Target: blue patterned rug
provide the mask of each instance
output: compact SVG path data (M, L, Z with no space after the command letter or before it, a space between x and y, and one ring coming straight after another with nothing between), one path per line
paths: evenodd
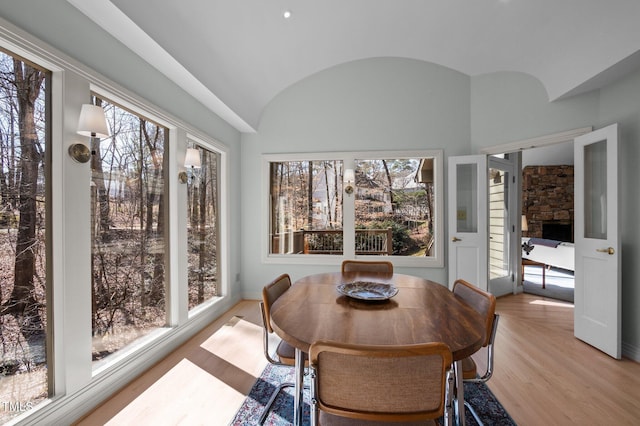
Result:
M269 398L280 382L293 382L294 376L291 368L267 365L260 378L258 378L245 401L230 424L234 426L257 425L258 421ZM490 426L515 426L514 422L486 385L467 383L465 387L465 400L469 401L474 408L485 425ZM293 389L289 388L280 393L273 406L271 411L264 424L268 426L280 426L291 425L293 421ZM303 425L309 425L309 406L307 400L304 408ZM466 412L466 424L470 426L478 426L471 414ZM304 398L308 396L307 391Z

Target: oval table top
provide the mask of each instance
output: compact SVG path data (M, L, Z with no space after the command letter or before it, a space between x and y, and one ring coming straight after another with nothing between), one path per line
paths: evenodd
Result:
M289 344L307 353L311 344L318 340L330 340L355 344L384 345L416 344L431 342L443 342L450 346L454 361L463 359L480 349L484 341L484 328L482 318L474 309L458 298L445 286L419 277L401 274L347 273L334 272L306 276L295 282L273 305L271 311L272 326L278 335ZM375 282L392 284L398 288L398 293L389 300L379 301L369 301L356 299L340 294L337 289L337 285L356 281Z

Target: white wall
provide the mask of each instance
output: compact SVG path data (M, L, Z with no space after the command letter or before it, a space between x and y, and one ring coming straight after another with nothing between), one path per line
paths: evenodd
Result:
M635 189L637 178L635 171L640 155L640 72L602 90L550 103L544 88L538 80L523 73L503 72L469 78L454 71L428 63L398 58L378 58L351 62L326 70L297 83L284 91L269 104L264 113L257 133L242 137L242 249L243 293L245 297L257 298L263 285L279 273L288 272L293 278L325 270L334 270L335 266L266 265L261 262L260 245L260 211L260 157L263 153L434 148L443 148L447 156L479 153L484 148L587 126L601 127L616 121L621 124L621 135L623 258L623 353L640 360L640 312L636 308L640 303L638 250L640 234L637 218L640 212L640 197ZM403 270L444 283L448 279L445 269Z
M340 264L328 266L288 265L266 265L261 262L261 231L260 210L261 154L273 153L379 150L406 150L443 148L445 156L462 154L469 151L470 130L469 97L469 77L443 67L416 60L393 58L376 58L350 62L318 73L292 86L278 95L264 111L256 134L244 134L242 140L242 253L243 287L245 297L258 298L263 286L280 273L287 272L295 279L313 272L336 270ZM444 268L402 268L398 271L422 276L445 284L447 277Z
M638 219L640 215L640 191L638 187L638 164L640 164L640 70L600 91L600 106L596 127L603 127L614 122L619 122L620 137L619 144L620 186L622 245L622 325L623 354L635 354L634 359L640 360L640 290L640 227Z

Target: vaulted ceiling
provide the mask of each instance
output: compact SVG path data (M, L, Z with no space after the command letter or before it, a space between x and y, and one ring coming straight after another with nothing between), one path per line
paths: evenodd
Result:
M67 0L241 132L250 132L257 128L263 108L282 90L314 73L348 61L374 57L405 57L436 63L471 76L500 71L515 71L529 74L541 81L551 101L598 88L640 66L640 1L633 0L226 0ZM283 15L285 11L292 13L287 20Z

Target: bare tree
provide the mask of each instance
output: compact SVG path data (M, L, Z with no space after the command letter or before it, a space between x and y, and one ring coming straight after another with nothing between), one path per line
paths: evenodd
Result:
M146 191L146 218L144 222L145 232L145 240L160 247L164 242L164 197L162 181L163 171L163 159L162 150L165 134L159 126L152 125L150 134L146 120L140 119L140 126L142 136L141 141L145 146L145 151L150 153L150 164L151 170L147 170L148 180ZM147 292L149 296L146 304L155 305L161 301L164 293L164 250L157 249L153 255L153 275ZM147 251L147 246L142 250Z
M29 343L40 341L44 333L44 327L40 312L40 306L35 297L36 256L37 192L38 170L43 159L43 154L40 149L35 121L35 103L38 98L45 77L45 73L14 58L14 71L18 109L18 120L20 131L20 174L18 207L19 211L19 219L14 270L14 285L10 298L3 307L3 314L12 314L17 320L22 334Z
M313 161L308 161L308 168L307 177L308 175L307 184L307 229L311 230L314 229L313 222L313 190L314 192L313 183Z

